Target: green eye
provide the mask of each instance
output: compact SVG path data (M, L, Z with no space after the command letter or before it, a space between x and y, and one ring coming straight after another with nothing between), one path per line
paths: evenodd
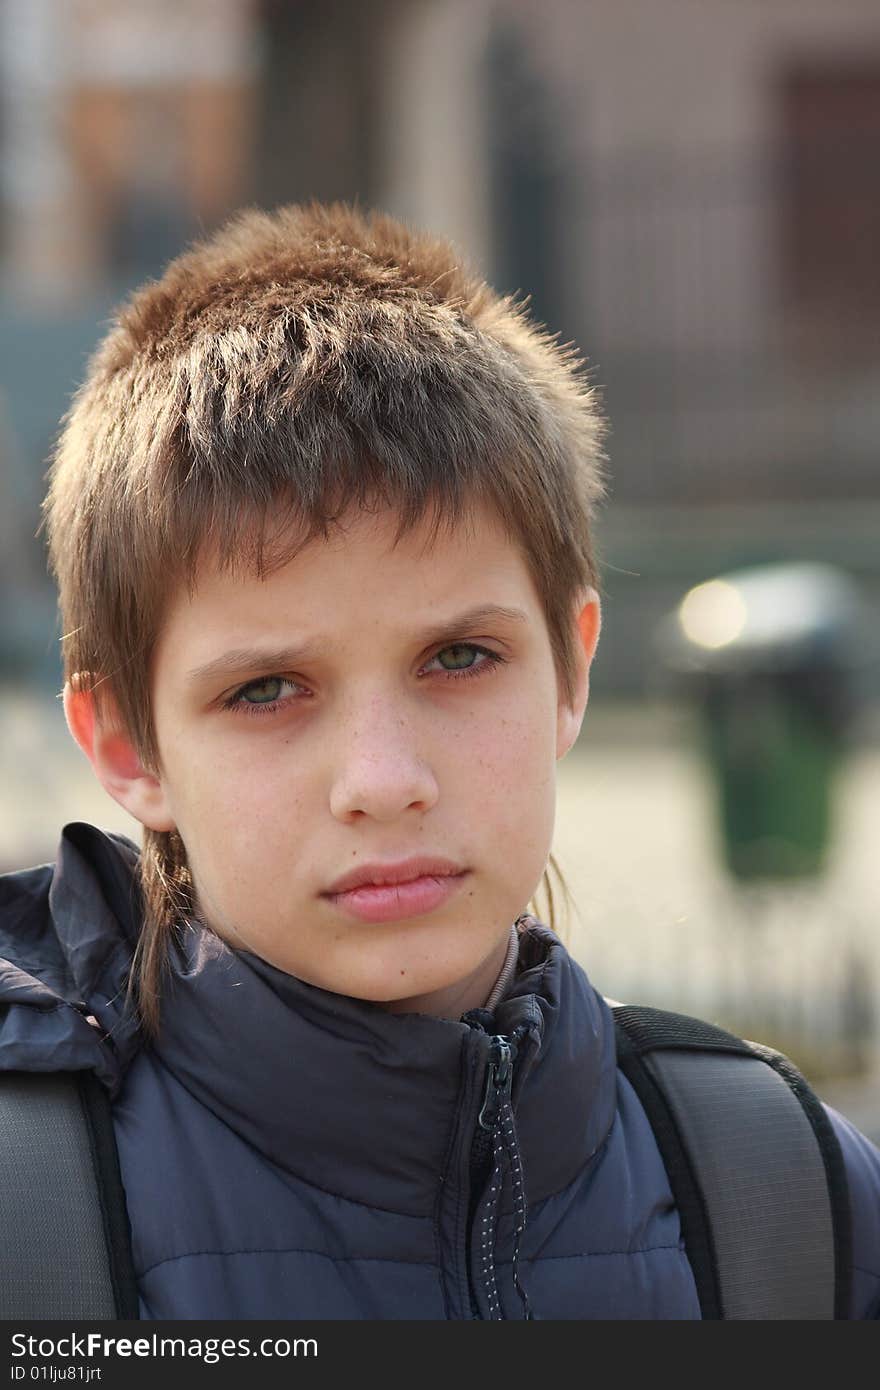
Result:
M452 670L465 669L474 664L478 649L474 646L469 644L455 644L439 651L437 657L446 668ZM449 664L442 660L448 653L453 654L455 659Z
M280 677L271 677L263 680L254 682L243 688L241 695L242 700L251 704L266 704L271 703L278 699L281 693L283 682Z

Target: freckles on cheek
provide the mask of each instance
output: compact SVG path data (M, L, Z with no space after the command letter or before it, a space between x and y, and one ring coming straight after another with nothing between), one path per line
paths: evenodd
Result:
M541 712L536 711L533 717L505 716L500 718L491 738L492 760L495 767L509 773L521 784L526 777L531 781L536 778L541 782L552 774L554 759L554 745L549 721L542 718ZM548 732L544 735L545 725Z
M490 732L475 746L469 762L472 780L470 784L481 804L493 810L493 817L498 827L521 825L524 813L531 819L552 817L556 794L554 746L548 737L536 736L536 729L542 728L537 714L535 722L519 717L501 717Z

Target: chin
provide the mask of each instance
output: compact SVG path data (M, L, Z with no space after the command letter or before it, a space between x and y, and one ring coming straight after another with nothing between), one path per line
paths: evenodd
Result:
M398 973L398 978L392 985L386 977L375 980L360 978L350 980L350 988L334 987L334 992L345 994L353 998L390 1007L404 1003L409 1000L437 994L454 987L456 981L443 976L432 975L428 977L421 973L408 971L402 976Z
M446 962L445 967L435 960L427 962L422 958L408 962L404 950L398 950L390 958L384 951L371 961L361 959L337 970L325 970L313 982L326 990L390 1008L412 999L420 999L452 990L475 969L477 962L470 960L463 962L460 969Z

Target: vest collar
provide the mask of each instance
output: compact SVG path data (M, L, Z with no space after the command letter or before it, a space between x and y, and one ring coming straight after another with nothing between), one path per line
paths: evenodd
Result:
M490 1040L467 1022L436 1019L422 1014L390 1014L375 1004L336 995L297 980L250 953L231 949L203 926L188 926L173 964L156 1053L186 1089L259 1152L286 1171L334 1194L375 1206L423 1217L432 1213L467 1081L481 1086ZM513 1097L529 1200L539 1201L571 1183L605 1139L615 1111L614 1033L609 1011L554 933L530 917L521 936L519 974L486 1030L509 1034L525 1023L516 1066Z

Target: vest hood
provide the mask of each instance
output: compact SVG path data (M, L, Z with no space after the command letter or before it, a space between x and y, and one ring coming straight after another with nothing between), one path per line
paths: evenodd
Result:
M55 863L0 876L0 1070L40 1071L93 1070L114 1098L140 1041L136 1019L126 1004L126 984L141 914L135 872L139 850L124 837L105 833L83 823L71 823L63 831Z

